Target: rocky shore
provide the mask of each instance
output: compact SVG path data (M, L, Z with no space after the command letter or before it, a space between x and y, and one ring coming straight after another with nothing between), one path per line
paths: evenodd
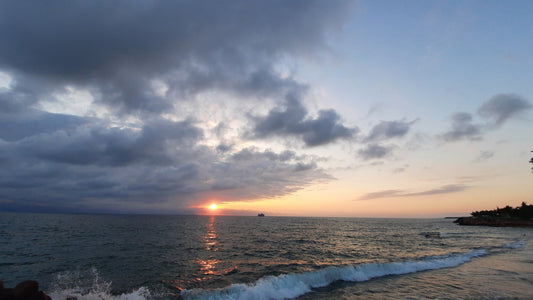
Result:
M514 219L506 218L501 218L479 217L460 217L455 220L454 223L458 223L459 225L474 226L483 226L504 227L533 227L533 220Z
M23 281L18 284L13 288L5 288L3 283L0 279L0 300L53 300L43 292L39 290L39 286L37 281Z

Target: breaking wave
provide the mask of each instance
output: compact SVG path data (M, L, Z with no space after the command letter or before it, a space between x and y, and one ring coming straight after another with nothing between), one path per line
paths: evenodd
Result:
M526 243L524 240L521 240L513 243L509 243L504 245L503 248L516 249L523 247Z
M488 252L482 249L478 249L463 253L428 257L420 260L414 261L383 263L370 263L353 266L337 267L329 267L321 270L296 274L287 274L276 276L270 276L262 278L254 283L248 284L234 284L225 288L210 290L197 289L183 290L180 294L186 298L195 299L279 299L294 298L309 292L314 288L324 287L336 281L342 280L343 281L360 282L388 275L399 275L417 272L458 266L471 260L472 258L486 255Z
M52 299L66 299L89 300L142 300L152 298L149 289L145 287L141 287L131 292L118 295L113 295L111 292L111 282L109 282L102 280L98 272L94 267L88 271L80 272L81 271L67 272L57 275L56 282L52 285L51 290L48 294Z
M264 277L252 283L246 284L233 284L224 288L214 289L199 289L182 290L179 297L187 299L283 299L294 298L310 292L315 288L325 287L337 281L361 282L389 275L400 275L418 272L445 268L456 267L470 261L474 258L496 253L505 249L517 249L522 247L527 243L523 240L506 244L491 250L481 249L472 250L468 252L426 257L419 260L399 262L379 263L367 263L358 265L337 267L329 267L319 270L301 273L295 273ZM141 287L133 291L119 295L111 294L111 283L102 280L96 269L92 269L88 272L67 272L57 276L56 283L48 294L54 299L101 300L136 300L158 298L169 298L162 295L155 295L146 287Z

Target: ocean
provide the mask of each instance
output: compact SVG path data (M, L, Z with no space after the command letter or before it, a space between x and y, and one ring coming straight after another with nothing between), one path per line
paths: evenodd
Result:
M212 216L92 215L10 213L2 212L0 216L0 278L8 288L23 280L37 280L42 290L56 300L72 297L83 299L533 299L533 228L466 227L457 225L450 219L388 219Z

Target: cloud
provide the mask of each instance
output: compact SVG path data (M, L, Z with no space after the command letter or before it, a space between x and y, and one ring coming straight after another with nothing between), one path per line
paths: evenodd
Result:
M481 123L474 123L472 114L464 112L455 113L452 117L452 122L451 129L439 136L446 142L452 142L462 140L469 140L474 141L482 139L482 135L486 132L497 128L504 124L507 120L511 119L532 108L532 104L522 97L514 94L497 94L482 104L477 110L478 115L487 121L485 124Z
M283 128L266 133L277 111L257 120L257 138L274 135L300 138L309 148L352 137L356 131L343 125L339 114L333 110L320 110L317 116L310 116L305 107L305 91L312 88L279 70L284 59L316 58L328 54L328 38L342 29L351 13L352 1L270 1L264 2L237 0L218 2L189 0L181 1L67 1L51 0L45 6L20 2L0 1L0 71L10 78L9 86L0 89L0 199L6 200L2 207L47 207L58 210L83 211L189 211L190 207L211 197L246 200L271 198L286 195L315 182L333 179L319 167L317 158L305 156L289 151L273 152L267 148L244 148L240 134L244 128L233 128L232 120L244 116L243 111L229 113L211 133L211 120L196 112L205 108L199 98L205 94L212 95L215 101L245 103L266 100L278 107L290 94L296 94L294 102L289 101L285 115L295 119L284 122ZM76 96L66 101L60 99L65 90L83 91L90 95L86 100L99 113L72 115L48 112L48 104L76 103ZM195 109L187 110L189 102Z
M69 115L48 113L36 110L28 110L18 114L6 113L0 113L0 139L7 141L16 141L33 135L49 133L62 129L67 131L69 130L91 122L90 118L85 118Z
M157 120L144 125L140 130L124 129L95 124L74 126L68 130L61 128L51 132L37 131L27 134L24 138L10 141L0 140L0 198L10 200L19 205L37 205L41 203L57 208L64 208L69 206L96 209L95 202L102 209L129 209L149 203L155 206L164 205L176 210L182 209L206 195L244 201L259 198L270 198L286 195L317 181L333 179L319 168L313 158L298 155L290 150L279 153L268 150L262 151L252 148L247 148L235 153L221 154L217 150L200 145L197 141L202 138L202 131L196 127L192 121L173 122L165 120Z
M374 143L371 143L366 146L358 151L358 153L364 160L379 159L383 158L391 154L394 148L394 146L390 145L386 146Z
M420 196L435 195L453 193L460 192L468 189L470 187L460 184L449 184L451 185L446 185L432 189L420 192L409 192L402 190L387 190L365 194L359 197L357 200L370 200L382 198L405 197L415 197Z
M246 148L228 157L224 163L218 165L210 171L217 177L212 179L211 186L213 190L219 190L219 194L233 200L243 200L261 198L273 198L291 193L313 182L328 180L334 179L318 168L316 163L304 156L297 156L294 152L286 151L278 154L269 150L263 151L258 151L253 148Z
M452 122L451 129L445 133L440 136L444 141L451 142L461 140L480 140L481 138L482 129L481 125L473 124L473 118L471 114L463 112L458 112L460 113L455 113L452 117Z
M400 190L384 190L382 191L370 193L365 194L359 197L357 200L369 200L382 198L395 197L399 197L400 194L401 196L402 191Z
M384 140L393 138L397 138L402 137L406 135L410 129L410 126L416 122L416 120L411 122L401 121L382 121L378 124L374 126L371 130L369 134L364 140L367 142L371 142Z
M494 152L492 151L480 151L480 153L476 159L475 158L475 162L481 162L489 159L493 157L494 156Z
M188 151L202 136L202 131L194 126L190 121L175 122L160 120L143 125L142 130L137 130L92 126L78 129L74 132L68 132L64 130L59 130L51 133L28 138L19 143L20 149L30 155L34 155L42 159L63 163L85 165L103 165L120 166L139 163L146 163L152 165L164 165L176 161L176 152Z
M397 146L395 145L384 145L379 143L394 138L401 138L407 135L411 127L417 120L408 122L403 120L397 120L393 121L381 121L371 129L368 135L360 141L364 144L364 147L358 150L357 154L365 160L380 159L391 155L393 151ZM399 173L402 170L398 170Z
M393 169L393 173L401 173L406 171L410 166L411 165L406 164L406 165Z
M310 117L307 110L300 101L298 92L287 95L286 103L284 108L277 107L271 110L266 116L258 117L252 117L254 124L254 128L251 136L255 138L263 138L272 136L291 137L296 137L303 140L306 146L311 147L327 144L340 139L352 139L359 130L356 128L349 128L340 123L340 117L335 110L319 110L317 118Z
M532 108L532 104L522 97L518 95L514 94L497 94L481 105L478 110L478 114L482 117L489 120L492 126L499 126L509 119L527 110Z
M294 81L275 72L275 66L282 57L310 57L326 52L328 35L341 29L351 12L351 1L337 1L333 4L320 1L274 1L262 2L237 0L221 3L205 1L114 1L97 0L89 2L75 1L50 1L46 6L20 2L0 1L0 68L9 71L17 86L31 89L31 94L49 94L52 90L67 85L90 88L97 101L123 113L153 112L160 113L172 108L176 99L191 97L201 92L214 89L249 95L252 91L255 96L277 94L276 87L293 85ZM159 95L150 84L157 79L168 88L164 96Z

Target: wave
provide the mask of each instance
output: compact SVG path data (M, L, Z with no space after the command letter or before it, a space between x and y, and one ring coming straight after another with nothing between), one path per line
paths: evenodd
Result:
M186 299L281 299L294 298L310 292L315 288L325 287L336 281L361 282L389 275L400 275L430 270L455 267L470 261L474 258L496 253L505 249L517 249L522 247L527 243L523 239L487 250L483 249L477 249L462 253L426 257L419 260L399 262L379 263L369 263L352 266L334 267L328 267L320 270L301 273L284 274L277 276L270 276L262 278L253 283L245 284L233 284L227 287L218 289L199 289L182 290L180 296ZM141 287L136 290L119 295L112 295L111 290L111 283L102 280L95 268L84 272L66 272L57 276L56 283L48 294L54 299L62 299L75 298L79 300L139 300L155 298L167 298L164 294L158 295L152 292L146 287Z
M516 249L523 247L526 243L526 241L525 240L521 240L513 243L509 243L504 245L503 248Z
M142 300L151 298L151 294L148 288L144 287L141 287L129 293L125 293L120 295L113 295L111 292L111 282L109 282L102 280L98 272L94 267L88 271L77 271L67 272L57 275L56 282L52 286L51 292L46 293L53 299L66 299L89 300Z
M336 281L360 282L389 275L399 275L417 272L458 266L471 260L472 258L485 255L489 252L483 249L479 249L463 253L428 257L420 260L414 261L383 263L371 263L354 266L336 267L329 267L321 270L295 274L285 274L277 276L270 276L262 278L254 283L248 284L234 284L225 288L211 290L195 289L181 291L181 295L185 298L196 299L281 299L294 298L309 292L314 288L324 287Z
M142 300L152 298L149 291L147 287L142 287L132 292L119 295L113 295L107 290L93 290L86 293L75 290L65 290L57 292L53 292L48 295L53 299L66 299L89 300Z
M476 233L474 232L447 232L431 231L427 231L429 232L424 231L419 234L427 238L452 238L468 236L469 236Z

